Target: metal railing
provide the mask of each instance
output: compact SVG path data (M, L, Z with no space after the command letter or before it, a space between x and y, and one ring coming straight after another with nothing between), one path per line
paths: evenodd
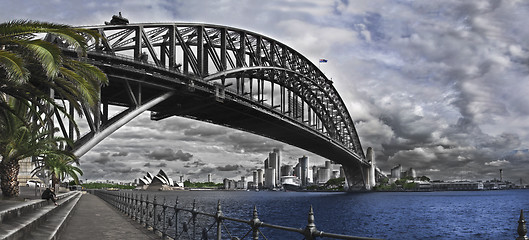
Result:
M174 204L167 204L165 197L161 203L157 201L156 196L151 201L147 195L129 192L97 190L93 193L119 210L155 233L161 235L162 239L172 238L173 239L199 239L203 240L208 239L251 239L256 240L261 239L268 239L261 229L267 228L294 233L301 238L308 240L319 238L344 239L366 240L376 238L359 237L328 233L318 230L314 222L314 213L311 205L308 215L308 223L305 228L296 228L288 227L266 223L259 220L257 209L254 205L253 213L253 217L249 220L240 219L224 216L221 207L220 200L218 201L216 212L212 213L201 212L197 210L196 201L193 200L192 209L179 207L178 197Z

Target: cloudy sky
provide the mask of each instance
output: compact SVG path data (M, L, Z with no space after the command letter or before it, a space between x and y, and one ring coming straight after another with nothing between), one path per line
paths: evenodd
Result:
M77 25L100 25L119 11L132 22L203 22L242 28L271 37L292 47L316 63L320 57L329 60L320 67L334 83L353 117L364 149L371 146L375 149L377 165L386 173L397 164L415 168L418 174L437 179L499 179L499 168L504 169L504 179L518 182L522 177L529 184L529 29L527 25L529 2L520 0L461 1L457 0L422 1L394 0L330 1L315 0L283 1L278 0L162 1L129 0L105 1L57 0L53 1L27 0L13 1L1 0L0 20L30 19ZM154 173L162 167L175 179L182 175L195 181L205 181L208 173L212 173L215 181L245 175L260 166L274 146L281 149L284 162L293 164L302 155L310 156L311 163L322 164L324 159L300 149L250 134L181 118L172 118L152 123L146 113L116 132L82 158L83 179L108 179L129 181L142 175L147 171Z

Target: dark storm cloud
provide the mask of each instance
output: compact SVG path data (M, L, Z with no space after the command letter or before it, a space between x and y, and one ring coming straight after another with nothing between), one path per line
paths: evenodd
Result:
M241 165L236 165L238 164L231 165L227 164L229 165L221 166L216 167L216 170L221 171L234 171L242 169L244 167Z
M209 137L213 137L226 134L228 132L227 129L221 127L215 126L216 127L211 127L201 126L203 127L199 127L185 130L183 135L190 136Z
M173 149L167 148L160 148L152 151L144 155L146 156L146 157L157 160L177 161L181 161L185 162L190 161L193 156L193 155L189 153L185 153L181 150L176 151L176 153Z
M197 160L192 162L188 162L183 166L187 168L193 167L196 168L203 166L207 165L201 160Z
M143 165L144 167L151 168L151 167L154 168L163 168L167 167L167 163L161 162L163 163L154 164L154 165L150 163L147 163Z
M115 157L122 156L127 156L128 154L128 152L116 152L118 153L114 153L111 155Z
M160 163L154 166L157 168L163 168L167 167L167 163Z
M109 157L109 153L100 153L99 157L95 158L97 159L92 160L92 162L102 165L104 165L108 163L113 160Z
M114 173L120 174L124 174L137 173L142 171L141 169L137 168L126 167L124 168L118 168L113 170Z

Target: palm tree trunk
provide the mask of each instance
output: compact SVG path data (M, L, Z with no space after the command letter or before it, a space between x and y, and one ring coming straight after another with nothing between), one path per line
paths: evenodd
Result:
M55 173L52 173L52 188L56 188L54 187L58 184L60 184L60 180L56 175Z
M14 197L19 196L19 190L17 178L18 176L20 165L16 162L10 161L6 162L2 161L0 164L0 186L2 193L4 197Z

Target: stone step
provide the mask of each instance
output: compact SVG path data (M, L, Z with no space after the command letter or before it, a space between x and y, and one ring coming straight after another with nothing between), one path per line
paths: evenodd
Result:
M72 200L64 204L64 207L62 207L47 217L47 220L45 221L32 231L31 231L24 236L24 239L51 239L55 240L59 238L59 234L64 227L66 222L71 215L70 214L83 194L76 194Z
M28 213L32 213L41 207L46 206L50 204L46 200L40 199L30 200L24 202L16 201L2 201L2 205L0 207L0 224L11 219L16 218ZM67 197L76 192L68 192L66 193L57 194L57 199L59 200Z
M49 203L45 200L36 200L28 201L28 204L23 204L17 207L13 207L2 211L3 215L1 224L0 225L0 239L12 240L23 239L27 239L25 236L39 227L46 222L47 219L51 219L52 214L55 214L68 207L68 202L77 201L81 194L81 192L76 191L65 194L58 195L57 206L55 206L50 200Z

